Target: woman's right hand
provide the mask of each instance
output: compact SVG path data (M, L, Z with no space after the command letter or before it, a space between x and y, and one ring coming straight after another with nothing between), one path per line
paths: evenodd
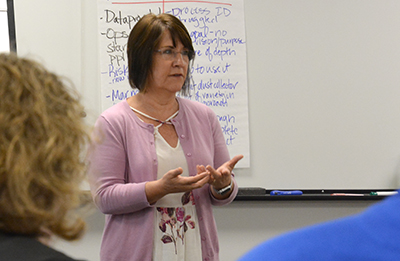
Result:
M168 171L161 179L154 181L150 181L145 184L146 195L149 203L152 204L156 203L157 201L167 194L185 192L190 191L194 189L200 188L209 182L210 177L210 173L206 170L203 172L199 173L195 176L191 176L187 177L181 176L183 171L181 167Z

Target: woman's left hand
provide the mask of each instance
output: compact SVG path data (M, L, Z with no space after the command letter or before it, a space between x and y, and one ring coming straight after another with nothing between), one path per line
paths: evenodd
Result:
M226 187L230 185L231 181L231 175L232 171L237 163L237 162L243 158L243 155L236 155L230 160L221 165L220 167L215 170L212 166L208 165L207 167L202 166L198 166L197 169L198 172L203 172L206 170L211 173L210 174L210 178L209 183L217 190L219 190Z

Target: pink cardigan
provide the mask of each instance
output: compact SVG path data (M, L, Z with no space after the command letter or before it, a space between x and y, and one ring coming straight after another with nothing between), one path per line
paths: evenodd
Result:
M89 157L89 175L92 193L96 206L106 215L106 219L101 248L100 259L106 261L145 260L152 260L154 217L154 207L148 204L145 193L145 182L157 179L157 158L154 143L153 125L142 122L129 107L128 103L124 101L115 105L101 114L96 123L93 136L97 142L91 146ZM177 97L179 104L179 113L172 121L176 130L188 164L190 176L196 175L196 165L210 165L216 168L230 159L223 134L219 123L213 111L205 105ZM202 244L202 252L203 260L218 260L219 249L216 224L212 212L212 205L224 205L232 202L239 190L235 180L234 190L230 197L224 200L217 200L212 196L209 184L193 191L195 199Z

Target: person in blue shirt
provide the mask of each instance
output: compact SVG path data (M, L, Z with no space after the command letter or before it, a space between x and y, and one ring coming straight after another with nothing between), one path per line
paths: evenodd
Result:
M239 261L260 260L278 260L282 261L295 260L305 260L309 261L316 260L341 260L366 260L383 261L400 260L400 195L396 194L368 208L359 214L354 215L315 225L296 230L271 239L257 246L239 259Z

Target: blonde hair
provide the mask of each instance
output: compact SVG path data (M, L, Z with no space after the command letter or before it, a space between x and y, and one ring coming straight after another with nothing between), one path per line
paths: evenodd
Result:
M77 239L84 233L85 223L83 219L71 210L79 206L81 191L79 187L85 176L85 165L81 155L87 141L87 136L82 117L84 112L76 93L66 86L60 78L32 60L20 58L13 54L0 54L0 230L4 232L23 234L40 237L45 235L49 232L67 240Z

